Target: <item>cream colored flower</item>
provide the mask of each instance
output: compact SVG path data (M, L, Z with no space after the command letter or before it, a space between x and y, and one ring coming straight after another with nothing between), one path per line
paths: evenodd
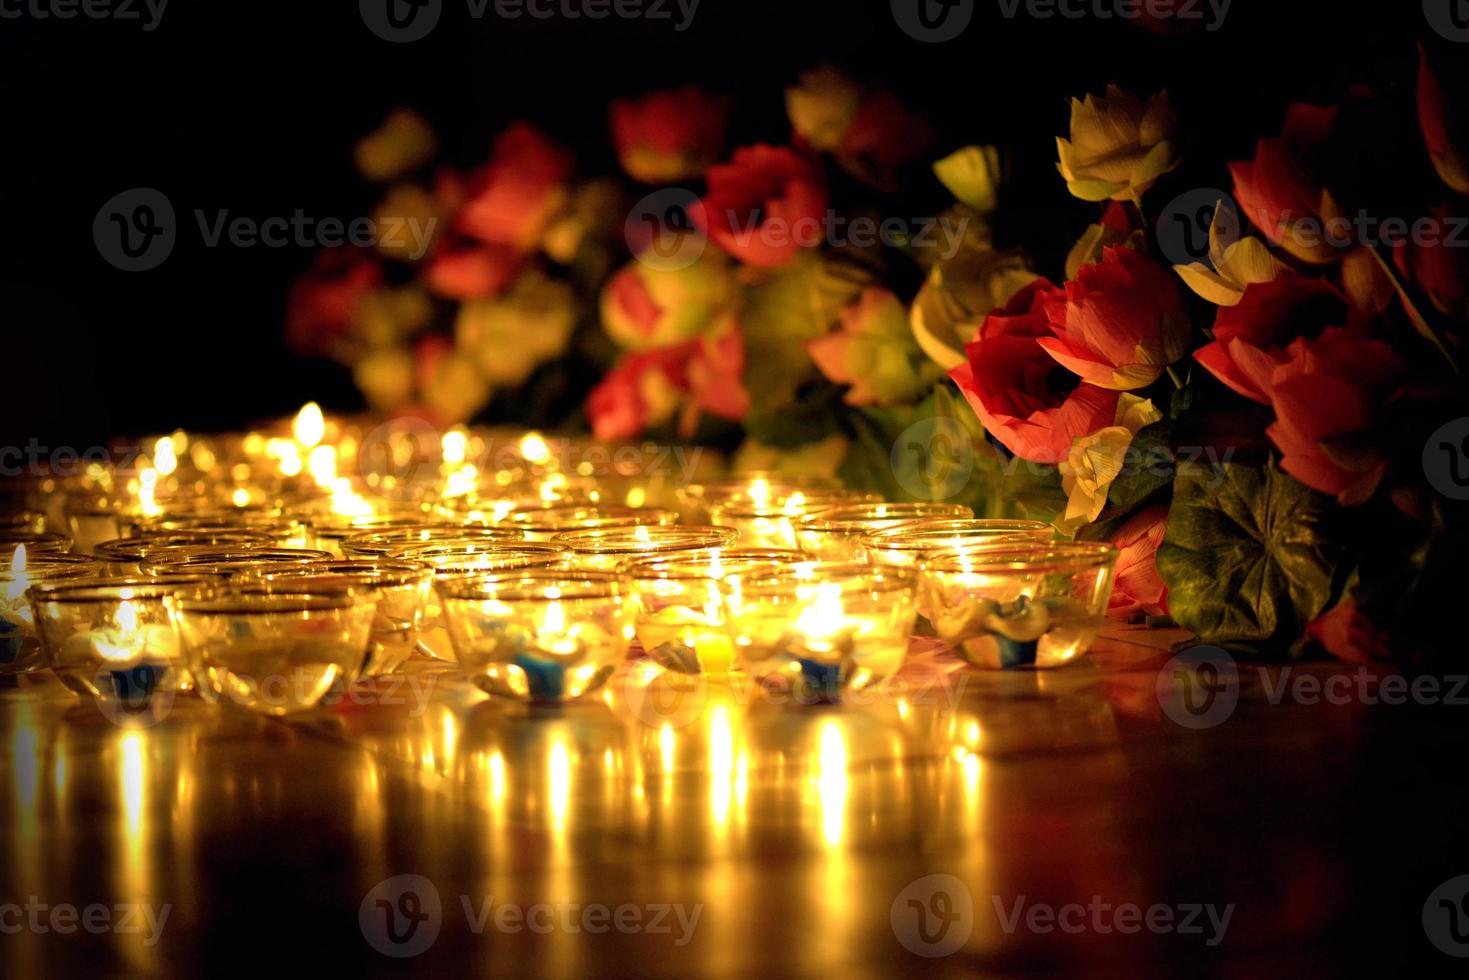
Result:
M987 315L1010 300L1013 296L1037 277L1024 256L1014 252L983 251L962 254L951 261L935 265L915 300L910 313L910 323L915 338L925 354L947 371L967 362L965 346L972 341Z
M1058 137L1059 169L1073 195L1086 201L1119 200L1139 201L1145 191L1180 162L1173 144L1177 121L1166 92L1155 95L1145 102L1115 86L1108 86L1106 97L1087 96L1084 101L1071 100L1070 140Z
M423 117L409 109L399 108L392 111L380 127L361 139L355 147L355 162L360 173L367 179L387 182L416 169L431 160L437 149L437 141L433 129Z
M934 173L956 199L983 215L993 212L997 205L998 188L1002 178L1002 162L999 150L992 146L967 146L933 164Z
M856 82L835 68L824 66L801 74L798 85L786 88L786 105L793 129L817 150L834 151L839 148L851 127L861 100L861 89Z
M1226 230L1234 222L1221 222L1221 215L1227 211L1221 206L1216 206L1209 234L1209 255L1212 268L1202 262L1174 266L1175 270L1191 290L1201 297L1219 306L1233 306L1239 304L1248 285L1272 281L1289 271L1288 267L1273 256L1264 242L1252 236L1247 236L1231 242L1226 240L1229 236Z
M1068 497L1066 510L1056 526L1066 534L1096 520L1106 505L1110 486L1123 470L1129 447L1139 430L1162 419L1162 414L1149 400L1124 392L1119 397L1116 420L1113 425L1074 440L1067 459L1060 464L1064 490Z

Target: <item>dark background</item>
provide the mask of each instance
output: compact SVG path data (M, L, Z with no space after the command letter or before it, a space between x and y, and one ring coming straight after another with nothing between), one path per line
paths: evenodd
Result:
M173 0L151 34L136 21L0 19L0 100L5 117L0 198L6 219L0 282L4 391L0 444L85 445L114 436L173 428L218 429L292 411L309 397L340 411L361 407L347 371L329 362L296 359L281 341L286 291L312 257L298 248L204 246L192 209L263 219L295 212L348 219L368 213L378 193L354 175L350 147L395 104L413 105L436 125L446 162L476 163L507 120L527 117L575 149L583 173L616 172L605 125L609 98L692 81L735 96L734 143L788 138L781 91L801 70L827 62L892 89L943 132L940 151L973 142L995 142L1015 151L1015 178L1005 200L1002 233L1036 252L1048 272L1096 210L1069 197L1055 169L1054 137L1067 131L1067 99L1115 82L1142 94L1167 87L1180 115L1185 166L1153 193L1160 201L1193 186L1228 186L1224 163L1250 155L1256 137L1277 133L1287 101L1338 102L1348 84L1363 82L1410 108L1417 38L1429 34L1419 3L1315 4L1235 0L1221 31L1163 38L1124 21L1004 19L997 0L977 0L974 21L959 39L938 45L916 42L897 29L887 1L703 0L690 30L677 34L669 21L471 20L463 0L448 0L437 28L425 41L395 46L368 32L354 3L235 4ZM92 243L92 218L110 196L137 185L161 189L179 214L179 243L160 269L128 274L105 263ZM1421 154L1421 143L1397 146L1394 138L1378 148L1383 155Z

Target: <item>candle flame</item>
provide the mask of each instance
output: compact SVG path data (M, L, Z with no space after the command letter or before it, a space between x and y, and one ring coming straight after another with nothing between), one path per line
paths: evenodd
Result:
M309 449L317 446L325 436L325 420L320 406L314 402L307 402L298 413L293 424L293 433L297 442L303 447Z
M752 481L749 490L749 495L754 502L761 508L768 506L770 490L769 485L767 480L763 478L758 478Z
M328 445L322 445L312 449L308 459L307 467L314 481L321 487L330 487L336 478L336 467L337 461L335 447Z
M21 574L25 573L27 566L27 550L23 544L16 547L12 555L11 564L11 572L14 574Z
M845 612L841 594L841 586L835 582L816 583L809 591L803 590L803 598L813 598L810 604L803 609L796 622L796 628L809 639L821 641L830 639L841 630Z
M177 455L173 441L170 437L163 437L156 441L154 449L154 465L158 475L167 476L174 472L177 467Z
M466 435L462 430L452 429L442 435L441 444L443 462L450 466L458 466L464 463L466 457L467 441Z
M538 432L528 432L521 439L519 445L521 456L528 462L538 465L546 462L550 457L550 450L544 438Z
M27 565L26 546L20 545L13 551L10 568L10 576L11 580L7 583L5 597L9 602L14 603L23 597L30 584L26 571ZM16 612L29 623L29 609L21 609Z
M560 599L551 602L548 606L542 620L541 629L543 633L556 635L564 634L566 627L565 613Z

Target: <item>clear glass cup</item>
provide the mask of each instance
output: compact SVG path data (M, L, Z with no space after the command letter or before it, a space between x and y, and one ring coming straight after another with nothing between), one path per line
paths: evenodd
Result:
M784 549L798 549L794 525L795 520L807 514L838 506L863 503L881 503L881 498L876 494L859 491L837 490L798 490L784 497L765 499L757 497L736 496L710 505L711 522L715 525L733 527L740 532L740 540L745 546Z
M563 545L546 542L481 540L461 542L445 542L429 545L407 545L389 553L392 558L428 564L433 570L435 582L523 570L565 567L570 551ZM419 638L419 649L431 658L451 663L455 661L454 650L437 589L429 591L423 628Z
M575 567L615 571L624 561L725 548L732 546L739 534L732 528L708 526L658 526L638 525L631 527L593 528L559 533L553 539L553 543L565 545L570 551L570 563Z
M177 517L169 516L132 521L128 525L129 536L139 536L152 533L220 533L232 531L248 531L266 535L273 546L285 548L305 548L311 545L312 534L308 525L301 521L268 513L232 513Z
M72 551L73 541L70 536L56 532L37 532L7 528L0 530L0 554L9 555L17 546L24 545L29 553L35 554L44 553L66 554Z
M218 580L208 576L189 576L166 581L143 579L75 579L36 584L27 591L46 664L64 685L79 696L95 700L120 713L138 714L180 692L192 690L193 681L181 651L176 622L166 600L171 595L205 595L218 587Z
M150 575L160 572L205 572L229 578L258 571L262 566L303 564L332 559L328 552L304 549L216 547L191 545L159 550L148 554L141 559L139 565L141 574Z
M719 583L726 575L806 561L800 552L769 549L730 549L688 554L665 555L625 563L620 569L630 588L636 637L646 655L664 669L681 674L727 675L734 666L734 648L727 630Z
M793 523L797 543L803 552L821 560L855 561L867 560L867 553L861 539L868 533L897 527L912 528L932 522L973 518L972 510L964 505L926 502L904 503L882 503L844 505L816 510L795 519Z
M90 554L97 543L121 537L122 525L121 509L124 501L96 493L72 493L67 496L65 504L65 515L67 530L74 543L75 550L82 554Z
M915 571L867 564L811 561L772 569L764 568L727 575L720 583L726 621L739 665L756 681L804 703L839 701L845 693L873 688L897 672L905 659L917 614Z
M513 528L452 524L419 524L414 526L384 530L363 532L351 535L342 540L341 547L344 557L351 559L366 559L383 557L409 547L430 547L438 545L478 541L515 543L525 540L524 533Z
M625 656L634 632L624 586L616 572L540 569L440 581L437 585L457 659L467 678L488 693L530 702L551 703L576 700L602 687Z
M148 534L99 543L94 550L93 557L102 562L108 575L131 576L140 574L142 560L150 554L167 549L186 547L217 547L239 550L271 547L271 539L263 533L242 529L222 531L186 531Z
M377 677L397 670L411 657L422 633L434 573L432 567L424 563L386 560L343 560L289 566L283 569L262 568L235 582L238 591L293 592L305 590L309 592L366 590L380 595L372 627L371 643L361 673L363 677Z
M24 545L19 545L0 560L0 674L28 672L44 666L43 652L35 630L33 614L27 593L32 586L63 580L97 576L101 570L101 564L88 556L50 553L28 554Z
M266 715L281 716L310 710L320 705L331 693L355 680L367 658L379 595L367 590L304 590L290 593L234 592L204 597L171 596L167 600L176 612L184 654L203 696L216 703L241 706Z
M1108 544L1064 542L1033 546L1003 544L963 553L943 554L925 561L922 567L926 602L935 631L962 659L976 666L995 669L1059 667L1078 658L1088 650L1103 625L1114 580L1118 552Z
M1043 522L1023 520L973 519L965 520L939 521L913 527L899 526L870 532L860 539L869 559L880 564L898 567L916 567L926 559L947 552L959 552L1009 541L1044 544L1055 540L1055 530Z
M310 518L307 522L310 526L312 535L312 547L327 552L339 560L345 556L340 545L344 540L357 534L421 526L424 515L406 516L386 516L372 515L352 517L334 514L327 514Z
M529 540L548 541L560 533L574 530L645 525L675 525L680 517L676 512L652 508L637 508L621 506L599 506L567 505L512 512L503 525L521 530Z
M711 518L711 508L716 504L739 498L767 503L780 503L794 494L814 491L839 489L835 481L816 477L804 477L765 471L754 471L722 479L687 484L676 489L676 497L689 523L708 522Z

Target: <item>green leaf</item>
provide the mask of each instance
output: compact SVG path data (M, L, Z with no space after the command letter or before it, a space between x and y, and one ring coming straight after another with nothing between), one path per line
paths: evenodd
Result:
M759 443L775 449L791 449L826 438L839 429L842 388L828 383L803 385L796 394L795 400L776 411L752 412L745 421L746 432Z
M1022 460L1017 457L1006 463L1001 492L1005 510L1002 516L1053 523L1065 510L1067 499L1059 469L1055 466Z
M1112 483L1108 492L1108 506L1114 510L1133 511L1155 494L1172 485L1175 477L1175 458L1171 446L1173 424L1165 420L1144 427L1138 431L1127 451L1123 472Z
M1157 567L1169 589L1169 609L1175 620L1205 642L1277 650L1288 649L1299 640L1306 625L1329 606L1340 589L1346 551L1338 536L1339 509L1331 498L1307 488L1269 463L1261 466L1184 464L1178 468L1166 537L1157 555Z

